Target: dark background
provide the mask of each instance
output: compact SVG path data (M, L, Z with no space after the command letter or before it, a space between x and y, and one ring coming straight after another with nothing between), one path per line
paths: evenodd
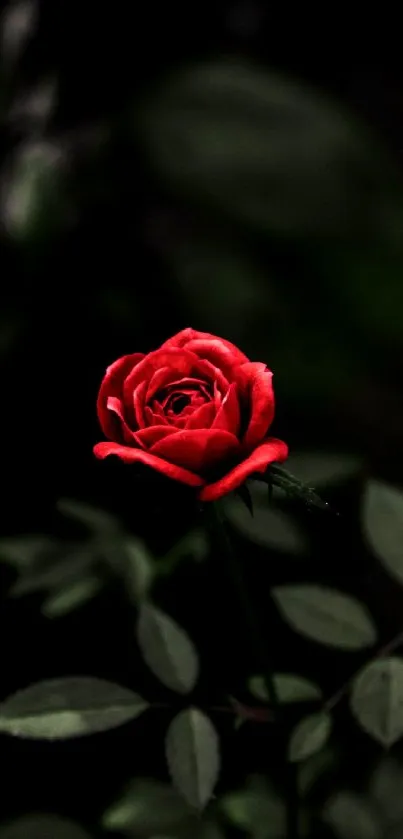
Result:
M299 22L294 19L292 36L286 37L286 24L267 5L251 0L189 7L77 3L10 5L3 12L1 153L2 157L0 357L2 388L2 537L45 531L67 536L54 507L59 497L74 497L118 513L130 529L161 551L170 546L190 514L180 489L170 490L163 499L133 486L130 470L117 463L94 461L91 448L101 437L95 414L96 393L106 366L122 354L153 349L185 325L222 335L274 369L278 411L272 433L287 440L292 451L305 447L361 454L366 473L399 482L403 451L403 312L402 67L369 48L365 37L341 55L338 39L321 49L314 36L297 38ZM58 811L93 824L130 774L165 776L161 744L166 719L63 745L31 744L2 737L3 764L7 767L1 806L5 818L34 809ZM87 672L134 686L148 677L132 659L132 615L113 586L79 612L51 625L40 614L38 596L11 602L6 596L13 572L4 567L1 615L3 659L2 696L43 677ZM234 692L248 672L248 653L236 631L223 579L199 570L196 578L184 570L163 592L178 620L191 629L206 662L207 682ZM386 638L399 628L402 599L373 569L358 534L359 482L353 483L335 497L343 521L309 519L327 553L321 576L357 592L374 608ZM229 735L222 784L229 787L247 772L265 767L260 729L241 740L240 754ZM320 671L330 691L342 682L346 664L321 652L306 659L308 670ZM351 775L364 777L367 754L373 747L356 731L355 765L348 750L351 723L340 722ZM287 635L277 653L279 661L299 656L298 643ZM265 563L260 570L267 585L289 574ZM262 584L254 565L251 582L258 594ZM216 642L221 623L227 652Z

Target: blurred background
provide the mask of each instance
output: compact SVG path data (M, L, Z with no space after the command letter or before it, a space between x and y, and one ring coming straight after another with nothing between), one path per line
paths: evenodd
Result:
M116 573L116 543L134 539L136 558L141 545L161 559L188 530L194 535L181 551L199 559L209 553L180 487L161 496L152 484L134 485L130 470L117 463L95 461L91 447L102 438L95 414L96 395L105 367L122 354L151 350L185 326L222 335L274 370L277 408L273 434L288 441L296 474L314 484L341 511L337 521L293 508L251 531L237 507L229 515L245 554L251 583L272 633L280 619L266 612L263 587L293 580L321 580L353 592L370 606L386 641L400 630L403 611L401 591L382 570L362 535L362 497L369 479L399 484L403 457L403 285L403 67L358 43L341 58L338 38L324 50L300 37L297 19L289 37L287 19L259 0L160 7L22 0L3 7L1 14L1 264L0 355L3 401L1 563L2 697L32 682L73 673L88 673L140 688L149 682L134 643L132 603L126 602L120 566ZM20 741L1 735L5 779L0 809L3 823L34 811L56 813L85 825L91 835L119 835L120 821L102 825L102 815L131 777L167 780L162 747L165 716L113 732L63 744ZM213 706L224 693L242 692L253 669L221 576L210 565L186 563L159 582L160 601L191 634L206 666L200 696ZM361 833L346 833L318 817L329 795L344 786L367 790L367 773L380 757L377 748L341 710L337 740L339 756L313 800L314 819L306 835L372 836L367 820ZM246 789L250 775L275 776L276 752L263 725L236 734L224 720L224 763L219 790ZM297 661L331 695L361 663L304 643L287 631L275 650L276 666L291 669ZM266 832L267 812L253 828L239 820L221 831L246 830L256 839L284 834ZM36 839L49 829L28 822L3 837ZM129 835L172 835L166 825L129 824ZM96 575L72 572L70 562L83 554ZM120 529L111 554L98 534L111 534L118 519ZM52 828L55 839L85 835L59 825ZM62 572L45 577L61 561Z

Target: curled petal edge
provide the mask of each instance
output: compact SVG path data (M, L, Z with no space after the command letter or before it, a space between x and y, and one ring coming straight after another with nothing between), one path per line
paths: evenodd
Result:
M240 463L219 480L202 488L198 496L200 501L205 502L209 502L217 500L240 486L249 477L256 472L260 473L264 472L269 464L273 462L282 462L288 457L288 447L286 443L276 438L270 438L265 441L252 452L247 459Z
M167 477L193 487L202 487L206 482L199 476L186 469L175 465L157 456L143 450L110 442L100 442L94 446L93 451L94 455L99 459L103 459L113 454L126 463L131 463L138 462L150 467L159 472Z

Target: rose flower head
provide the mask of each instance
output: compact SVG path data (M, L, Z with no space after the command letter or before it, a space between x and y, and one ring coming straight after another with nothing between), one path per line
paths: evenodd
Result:
M264 363L252 362L236 347L228 341L210 334L187 328L172 337L158 349L147 354L137 353L121 357L108 367L100 387L97 404L99 422L108 441L96 443L94 453L99 459L113 454L126 463L142 463L170 478L198 489L199 501L214 501L240 486L251 474L265 472L270 463L284 461L288 453L287 445L283 441L267 436L274 414L274 398L271 372Z

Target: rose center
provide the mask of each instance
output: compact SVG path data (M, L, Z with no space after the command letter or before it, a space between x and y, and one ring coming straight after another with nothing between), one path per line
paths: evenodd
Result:
M174 394L167 407L175 414L177 415L181 413L187 405L189 405L191 401L190 396L186 394Z

